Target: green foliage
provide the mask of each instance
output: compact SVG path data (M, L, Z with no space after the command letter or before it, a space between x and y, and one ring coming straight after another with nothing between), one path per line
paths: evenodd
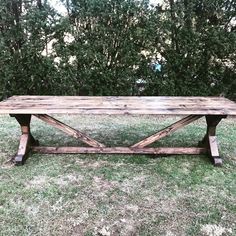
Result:
M59 68L64 76L69 76L63 73L66 63L67 71L71 71L68 80L73 79L75 86L75 93L95 95L124 95L137 93L136 88L136 82L140 77L140 71L147 71L147 60L140 52L143 50L148 50L148 44L151 40L148 36L148 28L143 27L144 24L148 24L148 18L149 10L146 4L133 1L90 1L85 2L81 1L76 1L71 3L69 11L71 13L65 20L71 36L74 40L69 43L59 43L56 48L56 54L62 59ZM64 34L59 32L58 42L63 42ZM75 59L72 65L67 65L72 55ZM65 32L64 28L59 29Z
M50 1L34 0L30 1L0 0L0 97L4 98L14 94L46 94L69 95L209 95L221 95L236 99L236 53L236 29L235 25L236 5L234 0L225 1L221 0L212 1L208 0L167 0L155 7L150 5L148 0L90 0L86 1L78 0L62 0L67 10L67 14L61 16L49 5ZM151 67L151 63L159 58L163 67L161 72L154 72ZM143 90L138 85L138 81L142 82Z
M165 73L166 82L171 89L171 95L224 95L236 98L235 78L235 65L236 33L230 23L235 15L235 4L231 1L198 1L194 0L186 1L175 1L169 0L166 9L162 13L163 19L160 23L159 31L162 38L156 40L157 50L166 60L164 75Z
M1 13L0 22L1 29L0 52L0 67L1 65L0 76L2 80L0 94L2 98L14 94L40 94L53 93L53 88L54 84L53 77L57 72L53 65L53 60L40 54L44 48L49 36L53 31L51 19L57 14L46 4L41 8L35 6L33 0L30 5L29 1L22 2L20 1L1 1L0 4Z

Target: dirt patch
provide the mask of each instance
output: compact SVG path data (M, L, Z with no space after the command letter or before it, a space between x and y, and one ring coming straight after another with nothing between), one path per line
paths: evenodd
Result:
M208 225L203 225L201 229L202 234L205 236L223 236L223 235L225 236L231 234L232 234L232 229L230 228L228 229L223 227L219 225L211 224L206 224Z
M97 176L94 176L93 179L92 188L93 186L93 191L99 191L99 194L104 193L105 193L110 190L114 188L115 186L114 182L111 182L107 180Z
M78 159L80 160L76 160L76 164L77 164L82 168L86 168L97 169L102 167L113 166L119 167L120 166L125 164L121 163L112 163L108 161L102 160L95 161L90 159L91 160L84 160Z
M139 224L132 219L122 218L118 220L116 220L113 222L109 222L101 221L94 229L94 233L95 235L106 236L114 236L118 235L123 236L132 236L137 235L137 232Z
M49 184L49 179L50 181L49 177L45 176L38 176L34 177L31 181L30 179L26 184L26 188L32 188L41 189L47 187Z
M38 205L27 205L25 208L25 210L26 214L30 217L37 217L37 216L40 211L40 206Z
M120 185L120 190L128 194L130 194L134 193L137 189L144 188L145 186L145 182L148 177L148 176L141 174L137 176L135 176L131 179L127 179L123 181Z
M175 236L177 235L171 232L172 231L167 231L165 236Z
M61 175L57 177L52 178L47 176L37 176L35 177L31 180L26 183L26 188L33 188L40 189L51 186L49 185L53 183L54 183L60 186L61 187L67 186L69 184L73 184L80 185L84 177L82 175L74 174L69 174L65 175Z
M59 176L55 179L53 179L53 182L60 186L61 187L67 186L69 184L80 185L84 178L82 175L74 174L66 174L68 175L63 175Z

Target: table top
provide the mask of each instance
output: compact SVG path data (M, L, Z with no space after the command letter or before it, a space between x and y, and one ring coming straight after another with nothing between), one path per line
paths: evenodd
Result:
M135 96L13 96L1 102L0 103L0 114L127 114L172 115L231 115L236 116L236 103L225 98L221 97L196 97L150 96L145 97Z

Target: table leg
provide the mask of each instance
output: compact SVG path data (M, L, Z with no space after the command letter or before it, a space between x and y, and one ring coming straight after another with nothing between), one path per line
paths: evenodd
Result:
M199 142L199 146L206 147L208 148L211 159L212 160L214 165L219 166L223 165L222 164L222 160L219 154L218 146L217 141L216 132L216 128L220 121L224 118L226 118L226 116L211 115L207 115L206 118L207 126L207 130L206 134L203 139L203 140Z
M32 135L30 131L30 127L31 115L25 114L15 114L10 116L14 117L20 125L22 134L20 138L20 142L17 154L16 155L12 160L16 165L23 165L25 162L28 156L28 154L31 148L31 146L38 146L39 144L39 143Z

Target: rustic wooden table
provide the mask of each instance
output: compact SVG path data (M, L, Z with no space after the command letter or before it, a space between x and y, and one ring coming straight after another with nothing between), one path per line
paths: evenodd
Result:
M215 165L222 165L222 160L219 154L216 135L216 127L221 120L229 115L236 116L236 105L234 102L222 97L112 97L114 96L102 97L60 96L13 96L4 101L0 102L0 114L9 114L17 120L21 127L22 134L20 138L20 142L18 152L12 161L18 165L24 164L30 150L42 153L114 153L167 155L172 154L199 154L208 153ZM50 116L54 114L120 114L124 115L128 114L149 115L185 115L187 116L178 121L152 135L128 147L107 147L103 144L88 136L82 132L71 127ZM89 147L45 147L39 146L39 142L35 140L30 131L30 124L32 115L57 128L67 134L72 136L89 145ZM152 148L147 146L202 117L205 116L207 125L206 133L202 141L199 142L198 147L168 147Z

